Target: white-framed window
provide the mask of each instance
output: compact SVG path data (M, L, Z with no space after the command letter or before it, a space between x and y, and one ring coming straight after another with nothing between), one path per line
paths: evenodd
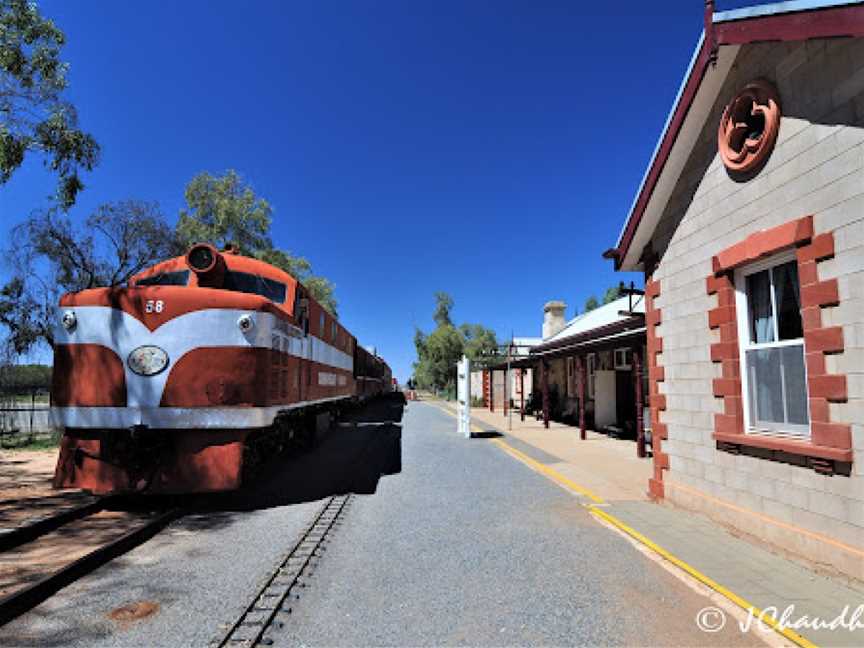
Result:
M806 438L810 437L809 410L797 262L793 251L788 251L736 270L735 278L737 318L745 427L746 432L783 434Z
M594 399L595 395L595 386L596 372L597 356L593 353L589 353L587 356L587 377L588 399Z
M632 363L632 350L629 348L617 348L614 352L614 368L617 370L627 370L631 369Z

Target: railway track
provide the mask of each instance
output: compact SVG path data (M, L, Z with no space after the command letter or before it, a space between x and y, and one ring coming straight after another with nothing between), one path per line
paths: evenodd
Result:
M267 635L272 629L282 627L285 623L277 618L291 613L291 608L287 603L298 588L305 586L303 579L310 574L315 559L319 556L328 537L353 496L349 494L331 497L319 511L313 521L277 568L273 571L247 608L223 635L211 642L212 648L249 648L262 644L267 646L274 641Z
M61 589L148 540L170 523L182 515L182 510L177 507L154 511L144 514L128 512L122 524L129 526L118 535L114 534L96 548L40 576L35 580L0 597L0 627L36 606ZM0 561L36 549L40 543L48 543L52 538L61 540L69 535L76 524L83 524L104 512L112 510L113 498L101 498L77 507L65 510L8 532L0 536Z

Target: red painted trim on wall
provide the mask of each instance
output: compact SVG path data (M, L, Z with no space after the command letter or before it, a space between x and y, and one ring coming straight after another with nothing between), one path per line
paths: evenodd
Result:
M742 241L721 251L712 258L712 264L715 275L727 272L748 263L752 262L786 248L810 242L813 237L813 215L809 215L772 228L758 231L751 234ZM730 302L734 314L734 298Z
M662 291L659 280L648 279L645 286L646 312L646 332L648 356L647 361L649 377L649 399L652 435L651 439L654 467L654 474L649 480L649 496L659 499L664 497L663 474L669 467L668 455L662 451L662 443L668 436L667 426L660 421L660 412L666 411L666 396L660 393L659 386L665 379L665 368L657 364L658 356L663 350L662 339L658 330L662 321L661 311L656 301Z
M763 41L797 41L806 39L857 36L864 34L864 13L861 6L846 6L799 12L756 17L716 24L715 32L719 45L737 45Z
M846 375L828 374L824 355L844 351L842 327L822 327L821 310L840 304L836 280L820 281L818 277L818 262L832 257L834 249L833 232L813 236L812 215L773 228L752 234L743 241L724 250L713 258L714 274L706 279L707 294L718 296L718 304L728 304L709 311L709 328L719 329L720 342L711 345L711 360L722 365L722 377L713 381L713 396L724 399L724 412L716 414L714 438L721 442L781 451L792 454L848 462L853 458L850 425L830 422L829 402L844 402L847 398ZM736 319L735 290L731 275L734 268L791 247L797 245L796 256L798 262L811 426L811 437L809 441L745 434L742 406L743 401ZM717 315L722 310L723 318Z

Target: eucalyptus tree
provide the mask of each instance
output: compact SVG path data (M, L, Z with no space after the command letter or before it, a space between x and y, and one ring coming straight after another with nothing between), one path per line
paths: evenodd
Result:
M176 229L177 240L183 245L188 246L198 242L208 242L222 248L232 245L242 254L258 258L280 268L302 282L312 296L334 316L338 316L333 284L325 278L313 274L310 262L274 245L270 233L273 211L268 201L258 196L236 171L230 169L221 176L203 172L196 175L187 185L185 191L186 207L181 210Z
M12 276L0 290L0 324L6 328L11 343L16 353L25 353L41 341L53 347L53 329L56 318L56 308L61 294L97 287L123 285L134 275L154 263L174 255L179 250L173 232L155 203L131 200L101 205L82 224L78 224L55 208L34 214L12 230L11 239L15 243L6 253Z
M0 0L0 185L7 183L29 155L36 154L41 157L45 166L58 177L56 201L64 209L69 209L84 186L79 174L83 170L91 170L98 162L100 150L94 137L79 128L76 108L62 96L68 85L67 74L69 67L60 57L66 36L51 20L42 16L35 4L26 0Z

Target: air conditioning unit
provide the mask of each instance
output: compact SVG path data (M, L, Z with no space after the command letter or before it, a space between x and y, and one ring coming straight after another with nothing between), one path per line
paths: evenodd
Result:
M614 350L614 366L616 370L630 370L632 366L632 350L629 348L619 348Z

